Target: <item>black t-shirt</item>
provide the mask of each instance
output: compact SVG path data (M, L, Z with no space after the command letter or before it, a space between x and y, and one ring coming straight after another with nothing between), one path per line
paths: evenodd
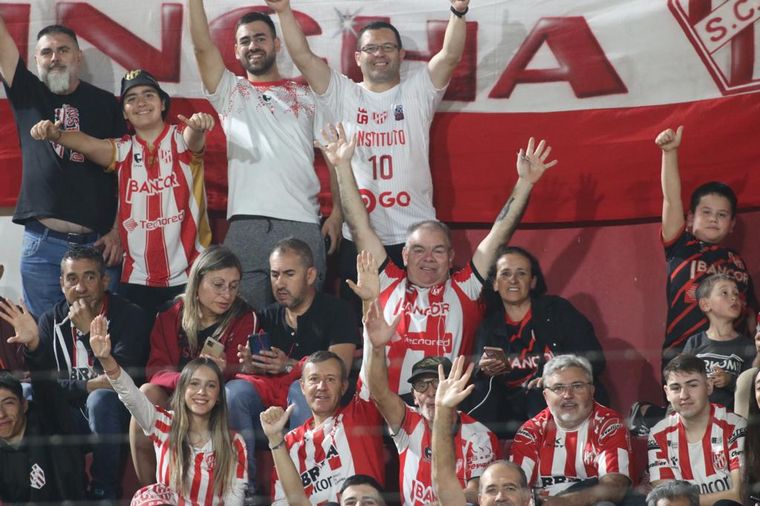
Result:
M293 330L287 323L284 306L278 303L274 303L265 308L260 317L260 326L269 336L271 345L280 349L291 358L299 360L317 351L326 350L331 346L337 344L351 343L360 348L360 338L354 314L349 303L331 295L317 292L310 308L302 315L297 318L297 330Z
M15 117L20 140L23 164L22 181L13 221L20 224L36 218L51 217L75 223L104 234L112 228L117 207L117 182L114 174L104 172L104 168L90 162L80 154L50 142L36 141L29 134L30 129L41 120L62 121L64 130L78 130L98 138L119 138L125 133L124 119L114 95L83 81L70 95L55 95L28 69L20 57L11 88L4 82L5 90Z
M750 277L746 265L738 253L719 245L706 243L699 240L688 231L684 231L678 238L665 245L668 277L667 282L667 294L668 306L666 335L663 348L667 350L666 356L672 358L681 350L689 337L708 328L710 324L700 309L695 295L698 285L707 277L713 274L722 273L729 275L735 282L744 300L754 307L754 294Z

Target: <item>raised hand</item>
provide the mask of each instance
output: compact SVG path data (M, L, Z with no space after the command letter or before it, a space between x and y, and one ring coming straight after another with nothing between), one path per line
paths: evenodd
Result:
M321 150L326 159L336 167L349 164L354 152L356 141L356 134L349 139L347 139L342 123L338 123L337 127L331 124L327 124L322 130L323 139L328 143L324 145L315 140L314 145Z
M675 150L680 146L682 137L683 127L682 125L677 127L675 132L671 129L667 129L658 134L654 142L664 151L667 152Z
M176 117L185 124L185 125L193 130L204 133L209 131L215 126L215 119L211 114L200 112L196 112L189 119L180 114Z
M380 285L378 267L373 255L369 251L363 250L357 255L356 268L357 266L357 284L349 279L345 280L352 290L362 301L369 302L377 299L380 292Z
M436 392L435 403L436 407L442 407L454 409L468 396L469 396L475 387L474 384L467 386L475 364L471 363L465 369L466 359L464 356L459 356L454 360L450 374L447 379L444 375L443 366L439 364L439 384Z
M90 325L90 345L93 353L102 363L103 359L107 359L111 358L111 344L110 335L107 334L107 328L108 324L106 318L102 315L97 315L92 321Z
M30 132L31 137L36 140L48 140L57 141L60 137L62 132L61 128L62 124L60 120L54 123L49 120L43 120L34 125L31 129Z
M465 12L468 8L469 4L469 0L449 0L451 1L451 5L454 9L455 10L461 13L461 12Z
M543 139L535 147L535 140L532 136L528 142L526 150L520 149L517 155L517 160L516 165L518 176L534 185L543 175L545 171L558 163L556 159L549 162L546 161L550 154L552 149Z
M273 406L260 413L260 420L263 432L267 437L270 443L277 444L282 440L284 429L291 414L295 406L292 404L285 410L278 406Z
M265 2L269 8L276 13L280 13L290 8L290 0L265 0Z
M401 314L396 315L390 325L387 323L380 308L379 303L375 300L369 307L366 314L363 319L364 327L371 344L375 348L385 347L392 339L396 332L397 327L400 321Z
M14 327L15 335L7 339L7 343L16 343L24 345L32 351L36 350L39 345L39 334L38 325L24 303L20 301L18 306L9 301L0 298L0 317Z

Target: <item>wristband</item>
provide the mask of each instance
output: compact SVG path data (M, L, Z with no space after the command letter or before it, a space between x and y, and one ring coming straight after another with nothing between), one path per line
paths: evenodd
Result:
M464 11L458 11L452 6L451 5L450 9L452 13L456 16L460 18L462 18L466 15L469 10L469 6L466 7Z
M104 369L104 373L109 377L119 372L120 371L120 367L118 365L117 367L110 371Z
M285 444L285 442L284 437L280 442L273 446L270 445L269 447L272 451L276 450L281 447Z

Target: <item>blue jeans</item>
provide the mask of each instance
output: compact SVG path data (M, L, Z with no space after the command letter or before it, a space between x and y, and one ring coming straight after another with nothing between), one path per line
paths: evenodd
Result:
M93 462L90 471L92 478L90 490L99 497L106 499L116 499L120 497L125 445L130 417L129 413L114 391L106 389L98 389L89 393L84 410L72 409L75 429L81 435L92 435L89 439L92 443Z
M20 269L22 281L24 302L36 318L63 299L63 294L60 283L61 269L61 260L66 252L72 247L78 245L59 238L50 236L47 229L41 233L33 231L26 227L23 236ZM120 272L120 267L107 268L107 273L110 277L109 290L115 294L119 284ZM93 242L81 246L93 246Z
M227 382L225 386L227 400L229 427L239 433L245 442L247 449L249 480L249 490L253 490L256 463L255 454L256 433L262 433L259 414L264 411L265 407L257 391L252 384L245 380L235 379Z
M301 389L300 381L296 379L289 388L288 397L288 404L295 404L294 409L290 416L289 425L291 429L301 426L313 415L310 408Z

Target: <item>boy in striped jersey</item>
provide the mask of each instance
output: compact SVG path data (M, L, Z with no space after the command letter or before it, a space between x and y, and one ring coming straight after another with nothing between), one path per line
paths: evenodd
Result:
M695 291L700 282L710 275L718 273L726 274L735 280L743 301L755 310L756 303L751 279L746 265L738 253L721 245L734 228L737 199L733 190L726 184L715 181L705 183L695 189L691 196L689 214L684 217L678 161L678 150L681 144L683 125L674 130L666 129L657 136L655 142L662 150L661 180L663 197L661 239L664 247L667 264L667 296L668 308L665 338L663 348L662 366L681 351L689 337L707 329L710 323L700 310ZM754 326L754 311L745 311L742 320L737 321L737 328L741 334L748 335Z
M628 433L620 414L593 401L594 390L591 366L587 359L574 355L558 355L545 364L543 375L544 394L548 407L523 425L517 432L511 448L511 459L523 468L531 486L543 497L542 504L547 506L556 504L589 505L604 501L619 503L625 497L631 482L629 477L632 455Z
M184 292L188 271L194 259L211 243L211 233L207 215L202 156L207 132L214 126L214 117L206 113L195 113L189 118L177 116L185 125L184 131L174 124L166 123L170 100L153 76L143 70L132 70L121 81L121 102L124 116L134 129L135 134L117 139L97 139L80 132L62 131L59 124L45 119L32 127L31 134L34 139L52 141L79 152L98 165L118 174L119 198L118 224L122 242L126 250L122 273L120 293L139 304L150 314L154 314L163 303Z
M648 444L648 464L651 482L655 486L671 480L685 480L700 486L700 505L714 505L718 500L740 501L740 496L746 421L742 418L728 411L722 406L710 403L708 398L714 386L707 379L705 361L692 355L680 354L670 361L664 371L665 384L664 390L674 411L651 429Z

